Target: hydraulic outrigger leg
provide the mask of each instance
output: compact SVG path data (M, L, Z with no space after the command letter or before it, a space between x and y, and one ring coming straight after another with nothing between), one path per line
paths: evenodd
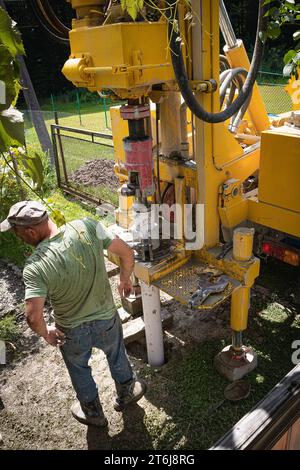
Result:
M219 373L232 381L239 379L249 372L256 368L257 364L257 356L253 349L243 345L242 337L242 333L247 327L249 304L250 306L250 290L254 280L252 276L245 275L244 284L240 286L232 293L231 304L231 317L232 339L232 345L225 347L215 358L214 364ZM239 228L234 231L233 250L233 259L243 267L253 259L252 253L254 229Z

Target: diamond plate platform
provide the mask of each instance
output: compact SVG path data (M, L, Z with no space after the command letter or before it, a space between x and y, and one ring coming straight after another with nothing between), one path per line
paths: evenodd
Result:
M199 289L199 283L201 276L205 273L213 273L216 279L224 273L212 266L202 263L197 260L189 260L185 265L173 272L158 280L152 283L164 292L171 296L181 303L190 306L189 303L193 294ZM210 294L206 300L200 305L193 306L193 309L201 310L206 309L211 309L220 304L230 296L235 288L237 288L240 284L238 281L228 276L229 283L222 293Z

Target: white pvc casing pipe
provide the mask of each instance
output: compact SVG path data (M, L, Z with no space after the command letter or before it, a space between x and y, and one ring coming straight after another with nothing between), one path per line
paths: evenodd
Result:
M149 365L153 367L161 367L164 363L164 357L163 334L161 314L160 293L159 289L156 287L151 285L149 286L141 281L141 286L142 300L144 319L147 349L148 361Z
M5 342L1 340L0 341L0 363L1 365L5 365L6 363L6 349Z

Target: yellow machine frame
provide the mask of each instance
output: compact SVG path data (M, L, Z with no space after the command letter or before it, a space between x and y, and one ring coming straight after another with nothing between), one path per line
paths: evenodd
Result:
M231 291L231 326L233 331L238 333L246 329L250 294L250 289L259 273L259 260L252 256L253 236L240 236L233 240L233 247L221 260L220 223L232 234L235 228L249 221L300 237L300 192L296 178L300 173L299 143L300 131L296 129L281 131L269 131L270 123L257 85L255 85L247 113L248 126L253 130L249 140L252 145L242 145L228 129L228 122L213 124L194 119L193 167L169 158L161 158L159 164L161 184L174 183L176 203L185 204L185 187L193 188L196 194L196 202L203 206L205 223L196 229L203 232L203 246L198 250L192 252L184 250L183 245L171 259L153 263L136 262L135 275L146 284L159 283L164 277L173 275L176 283L176 274L191 260L213 267L229 275L236 282ZM113 91L121 98L139 98L149 95L153 101L161 102L168 97L175 99L178 94L168 48L167 25L164 19L154 23L140 22L98 25L96 15L91 13L102 1L72 0L72 5L77 11L79 18L75 20L70 34L71 54L63 69L63 74L76 85L98 91L109 89ZM211 93L209 89L209 79L214 78L218 86L219 68L219 0L192 1L194 17L200 19L188 34L184 27L185 3L180 4L180 27L192 54L192 62L185 61L193 78L192 85L199 103L209 112L219 112L219 92ZM116 172L122 184L127 177L122 164L125 158L121 142L128 132L127 122L121 119L119 108L112 109L112 125L116 159ZM233 47L225 47L225 53L231 66L249 68L249 60L241 40ZM260 169L261 175L258 190L245 196L242 183ZM126 228L126 216L134 200L120 197L119 224ZM170 138L178 139L176 126L170 123ZM273 191L283 185L289 185L288 192ZM163 84L162 90L153 92L153 85ZM235 253L249 253L240 259ZM154 170L157 178L157 167L155 159ZM275 164L276 173L272 170Z

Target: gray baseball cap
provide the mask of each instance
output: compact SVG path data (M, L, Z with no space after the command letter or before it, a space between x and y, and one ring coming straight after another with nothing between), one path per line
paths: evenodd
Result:
M37 201L22 201L17 203L10 208L9 213L7 217L0 225L0 232L4 232L9 230L15 226L23 226L23 227L36 225L40 223L48 218L48 214L45 207Z

